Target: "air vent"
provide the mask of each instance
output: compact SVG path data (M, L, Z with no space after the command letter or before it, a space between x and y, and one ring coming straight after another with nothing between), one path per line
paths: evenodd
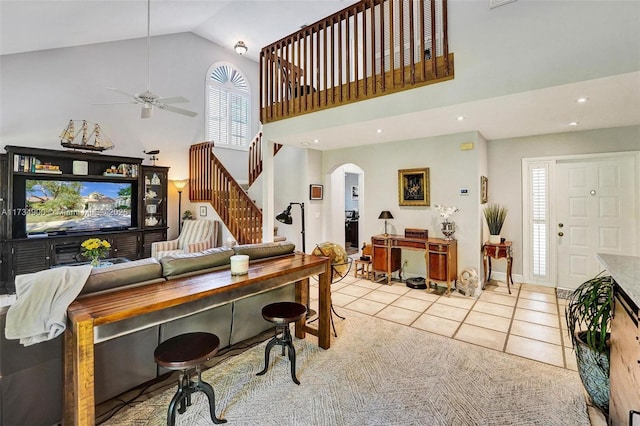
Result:
M489 0L489 5L490 9L491 9L508 4L517 1L515 0Z

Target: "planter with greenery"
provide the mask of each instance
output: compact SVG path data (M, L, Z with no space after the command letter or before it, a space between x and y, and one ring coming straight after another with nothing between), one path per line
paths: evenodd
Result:
M609 276L598 276L581 284L570 296L565 312L569 335L572 341L576 356L579 375L594 405L606 414L608 412L609 396L610 326L613 309L613 279Z
M500 233L505 221L507 212L507 208L499 205L500 204L489 204L483 211L489 229L490 235L489 243L496 244L500 243Z

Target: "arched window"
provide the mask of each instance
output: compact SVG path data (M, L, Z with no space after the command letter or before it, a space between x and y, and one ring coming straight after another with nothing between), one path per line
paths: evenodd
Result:
M213 140L216 146L240 149L247 149L250 141L250 105L251 97L248 83L241 71L232 65L225 63L216 63L209 69L206 80L207 102L207 113L206 134L208 140Z

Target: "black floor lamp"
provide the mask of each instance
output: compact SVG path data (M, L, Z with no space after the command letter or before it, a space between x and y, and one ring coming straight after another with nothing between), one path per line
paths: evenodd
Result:
M305 239L305 222L304 207L304 203L291 202L287 208L281 213L276 216L276 220L287 225L291 225L293 221L291 214L292 205L299 205L301 208L301 222L302 228L301 232L302 236L302 252L306 254ZM306 303L307 313L307 318L311 318L313 316L317 313L309 307L309 283L307 279L307 299Z
M173 180L172 182L176 188L177 188L179 197L178 206L178 224L179 234L181 231L181 201L182 191L186 185L187 185L188 181L187 179L184 179L180 180Z
M302 232L301 230L302 238L302 252L306 253L305 240L305 222L304 207L304 203L291 202L287 208L281 213L276 216L276 220L285 224L290 225L294 222L293 221L290 211L291 212L292 205L300 205L301 209L301 216Z

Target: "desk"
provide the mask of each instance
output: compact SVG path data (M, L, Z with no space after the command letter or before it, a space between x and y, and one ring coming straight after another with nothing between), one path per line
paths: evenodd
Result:
M486 243L483 246L484 277L483 288L484 289L491 276L491 258L497 259L506 258L507 264L506 280L509 294L511 294L510 283L513 285L512 272L512 241L507 241L498 244Z
M450 294L451 284L457 281L457 241L434 238L423 239L417 238L408 238L401 235L389 234L387 235L377 235L372 237L373 255L373 271L374 279L377 272L386 274L387 283L390 283L392 273L399 270L401 266L401 249L424 251L425 255L425 263L429 282L443 283L447 286L446 295Z
M220 305L254 294L280 287L295 282L296 302L307 304L309 276L318 275L319 289L319 309L318 328L309 327L304 318L296 322L295 337L302 338L308 333L318 336L318 345L327 350L330 346L331 264L328 258L297 253L289 256L250 262L248 275L232 277L229 269L153 284L106 293L86 296L75 301L68 307L68 322L64 340L64 424L82 426L95 424L94 372L94 328L206 298L210 298Z

